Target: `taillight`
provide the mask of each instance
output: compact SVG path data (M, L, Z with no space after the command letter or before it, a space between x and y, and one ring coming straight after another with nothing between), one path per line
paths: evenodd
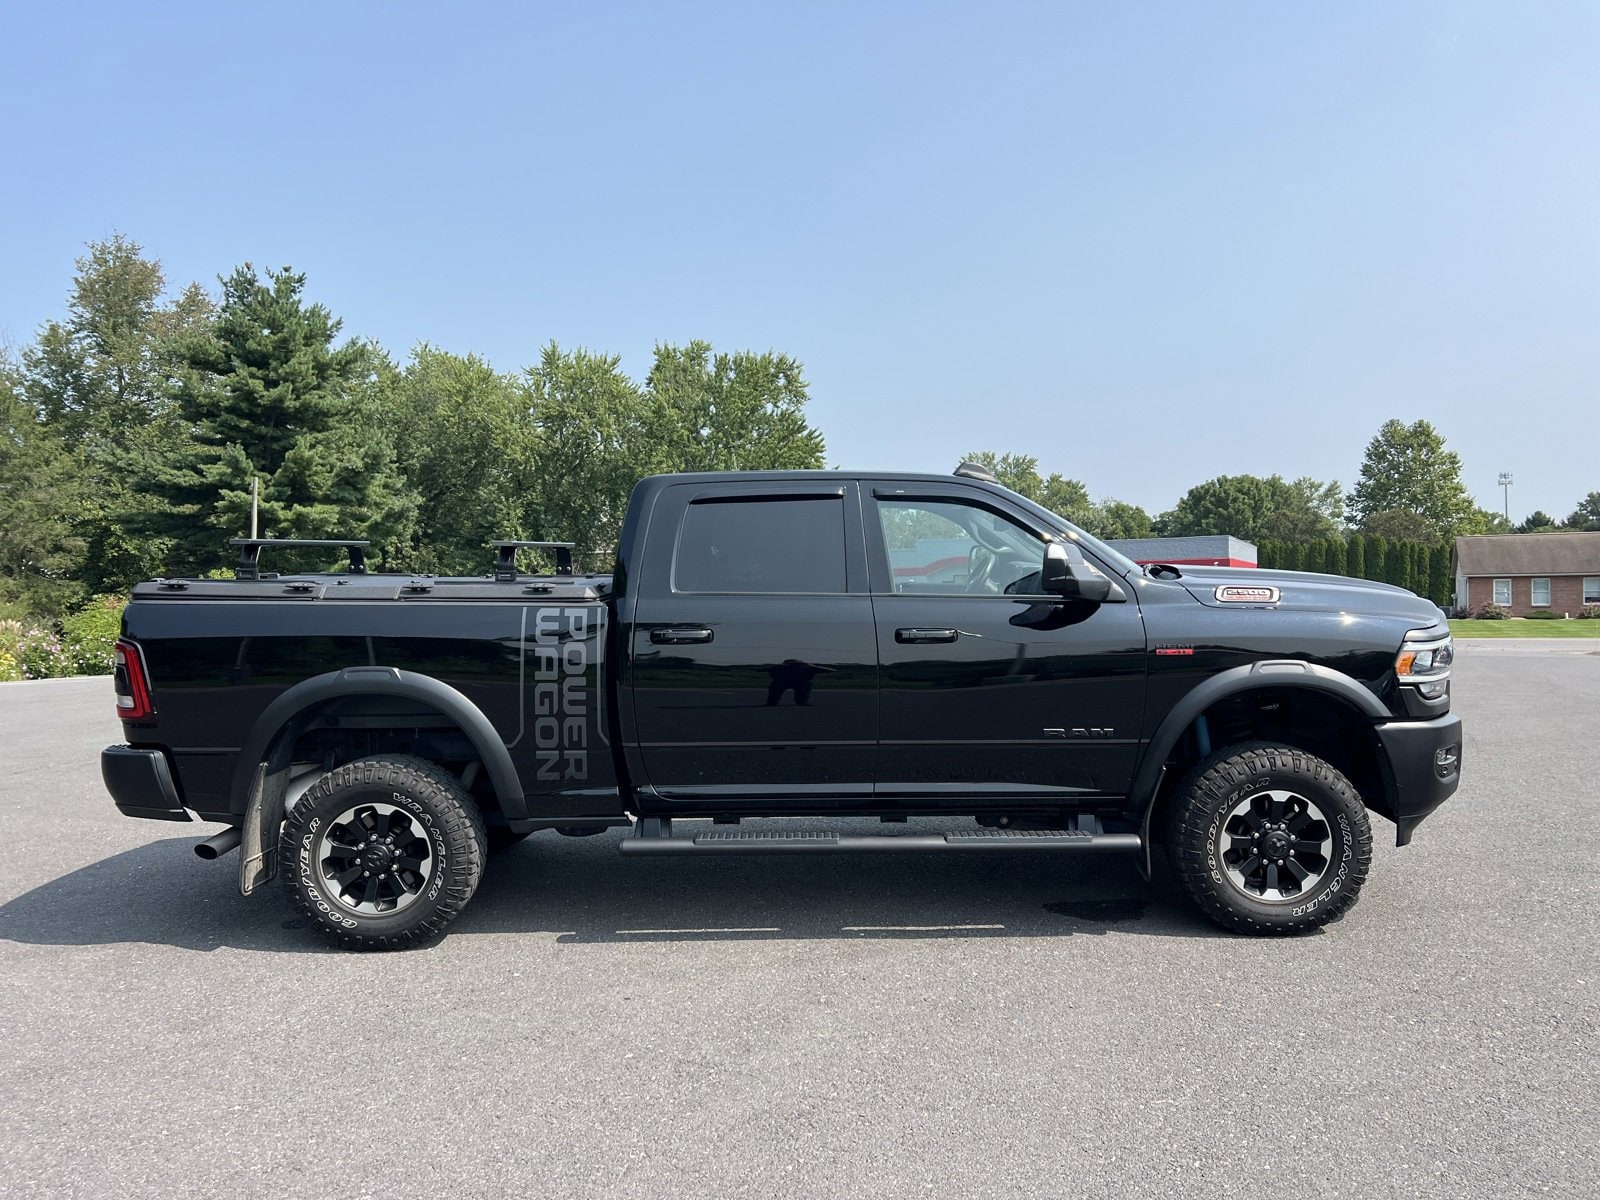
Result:
M119 639L115 644L114 684L118 717L124 721L145 719L155 715L150 689L142 652L135 643Z

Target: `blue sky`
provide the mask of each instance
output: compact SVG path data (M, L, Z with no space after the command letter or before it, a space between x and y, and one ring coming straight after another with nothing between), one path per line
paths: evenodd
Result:
M74 260L86 241L122 230L163 261L171 282L206 281L244 260L308 271L310 295L399 356L422 339L516 370L550 340L612 352L641 375L654 342L705 338L721 349L777 348L803 360L833 465L946 471L968 449L1012 450L1156 513L1201 479L1239 471L1354 480L1364 446L1385 418L1430 419L1447 435L1481 504L1499 509L1498 471L1514 470L1513 520L1538 507L1563 517L1600 478L1600 6L1553 3L622 5L33 5L11 9L0 64L7 175L0 204L0 335L16 346L62 309Z

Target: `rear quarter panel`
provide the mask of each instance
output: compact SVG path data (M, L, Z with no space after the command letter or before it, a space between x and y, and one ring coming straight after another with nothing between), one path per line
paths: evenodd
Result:
M605 701L606 609L600 602L466 602L447 599L350 601L238 601L200 598L135 600L126 611L123 631L143 649L155 699L155 718L125 727L131 744L164 746L172 756L188 807L216 815L237 810L239 797L229 795L239 751L263 710L284 691L309 678L355 666L387 666L430 676L455 688L483 712L507 746L533 813L544 796L563 814L574 811L573 799L616 792Z

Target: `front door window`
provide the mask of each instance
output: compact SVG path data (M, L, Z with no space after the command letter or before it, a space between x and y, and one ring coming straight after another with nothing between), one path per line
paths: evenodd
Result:
M893 590L902 594L987 595L1036 593L1045 543L1025 528L986 509L957 501L929 500L879 500L878 508Z

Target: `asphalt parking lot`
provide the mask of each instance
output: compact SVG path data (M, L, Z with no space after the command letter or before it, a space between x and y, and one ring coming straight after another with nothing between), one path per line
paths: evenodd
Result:
M1347 919L1303 939L1256 940L1222 934L1183 906L1164 874L1147 887L1130 867L1042 856L622 860L614 836L577 841L542 834L494 863L479 896L442 943L410 954L354 955L323 949L274 892L245 901L236 893L236 857L203 864L190 850L202 828L120 818L98 781L98 748L120 735L104 679L0 686L0 1195L542 1196L1086 1196L1495 1197L1600 1193L1600 792L1600 657L1581 644L1534 648L1468 642L1459 653L1455 705L1467 723L1463 789L1399 851L1385 822L1365 895Z

